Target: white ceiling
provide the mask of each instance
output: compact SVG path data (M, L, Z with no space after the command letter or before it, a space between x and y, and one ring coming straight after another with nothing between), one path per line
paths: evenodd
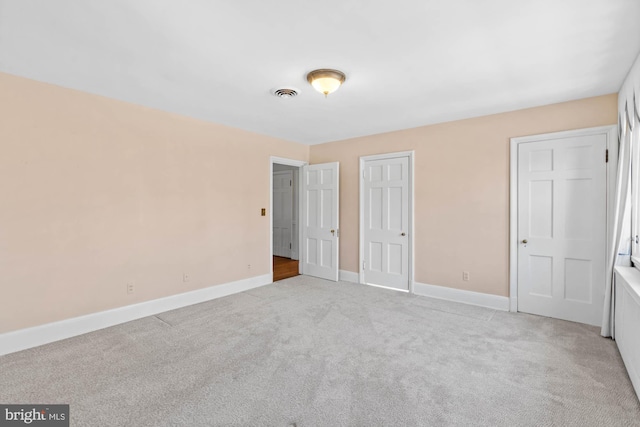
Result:
M0 71L35 79L302 143L313 144L616 92L640 49L640 0L329 0L319 1L297 0L121 0L99 1L65 0L0 0ZM342 88L326 99L305 81L306 73L316 68L338 68L348 75ZM279 99L270 94L271 88L294 87L302 92L294 99Z

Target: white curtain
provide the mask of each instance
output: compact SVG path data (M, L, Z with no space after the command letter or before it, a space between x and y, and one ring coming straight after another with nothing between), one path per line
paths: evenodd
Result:
M631 133L629 127L630 123L626 115L624 110L619 116L619 143L617 173L615 197L614 201L615 207L613 219L612 237L612 243L607 252L607 272L604 310L602 324L601 335L607 337L615 338L615 280L614 269L618 262L618 257L621 240L623 239L623 233L626 228L624 220L630 188L629 188L631 169Z

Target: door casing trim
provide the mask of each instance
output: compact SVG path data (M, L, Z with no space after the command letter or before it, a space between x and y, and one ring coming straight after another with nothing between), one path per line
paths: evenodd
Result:
M408 265L409 279L409 292L414 294L414 245L415 241L414 234L414 201L415 197L414 190L414 163L415 151L406 151L365 156L361 156L359 160L359 254L358 279L360 284L365 284L363 264L364 260L364 181L363 174L366 161L390 159L402 157L407 157L409 160L409 207L408 211L409 217L409 228L408 233L409 241L409 245L408 249L409 253Z

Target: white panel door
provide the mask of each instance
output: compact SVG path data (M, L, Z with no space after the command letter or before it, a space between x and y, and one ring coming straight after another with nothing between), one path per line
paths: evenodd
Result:
M339 206L339 163L332 163L311 165L302 167L302 178L303 210L301 221L303 226L302 269L303 274L322 278L337 281L339 276L339 236L338 222Z
M408 235L409 225L409 157L399 157L395 158L365 161L364 166L364 263L363 270L365 283L407 291L409 290L409 241Z
M518 144L518 311L595 325L601 324L605 285L606 217L606 134L570 137Z
M291 258L292 238L293 193L292 188L292 180L293 178L292 171L273 172L273 254L276 256Z

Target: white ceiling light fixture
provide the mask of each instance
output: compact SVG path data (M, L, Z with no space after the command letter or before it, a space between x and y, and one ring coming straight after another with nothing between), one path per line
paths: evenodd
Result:
M318 92L323 93L326 97L337 90L346 79L345 74L340 71L331 69L318 69L307 74L307 80Z

